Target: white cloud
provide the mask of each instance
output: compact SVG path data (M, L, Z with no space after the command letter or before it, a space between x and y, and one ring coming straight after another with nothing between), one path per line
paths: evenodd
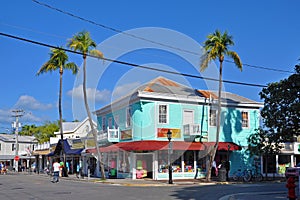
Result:
M0 108L0 120L3 124L3 122L8 123L10 123L12 121L11 116L12 114L10 110L1 110Z
M20 108L24 110L47 110L52 108L53 107L52 104L44 104L35 99L34 97L26 95L21 95L23 96L20 96L17 102L14 107L16 108Z
M13 116L14 114L12 111L15 109L3 110L0 109L0 118L1 126L5 126L5 127L10 129L11 127L11 123L16 120L15 119ZM34 115L30 112L24 111L24 112L20 119L19 119L21 123L21 127L24 123L43 122L44 120L39 117L38 117Z
M133 83L129 83L117 86L114 90L113 93L113 95L115 99L121 97L130 92L134 89L141 85L141 83L139 82L131 82Z
M22 116L22 121L27 122L42 122L45 121L41 118L32 114L31 112L27 113L29 112L26 113L25 111L23 118Z
M87 96L89 101L92 100L94 100L96 102L106 102L110 99L111 93L109 90L105 89L100 91L95 88L87 88ZM67 92L68 95L73 97L74 98L82 98L83 100L83 92L82 85L77 86L79 87L73 88L74 89Z

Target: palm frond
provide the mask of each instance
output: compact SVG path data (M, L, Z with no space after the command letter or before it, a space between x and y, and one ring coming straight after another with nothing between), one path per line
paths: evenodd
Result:
M223 62L224 56L225 55L227 55L232 58L237 66L241 71L242 67L242 64L240 59L237 53L229 51L227 47L232 46L234 45L233 38L231 35L230 36L226 30L223 34L218 30L217 29L214 33L207 35L207 39L204 43L204 48L209 56L205 57L210 60L207 63L218 58L220 62ZM201 68L201 72L203 69L205 68Z
M90 53L92 54L92 52L97 45L96 44L91 38L90 35L90 33L86 31L81 31L68 40L67 46L75 51L78 51L84 54L84 55ZM103 54L97 53L94 55L97 56L101 58L103 58Z
M90 49L90 54L97 57L97 58L101 58L102 59L104 57L102 52L96 49L92 49L91 51Z
M70 63L72 64L67 63L68 59L68 56L65 51L60 47L56 49L50 49L50 59L44 64L42 66L38 71L36 75L38 76L39 75L45 73L54 71L59 70L62 65L63 70L64 69L70 69L74 72L77 73L78 69L74 69L77 67L78 68L75 64L76 63Z
M233 59L235 64L240 70L241 72L242 70L242 64L241 60L239 56L236 52L232 51L228 51L227 54L227 55Z
M58 69L59 67L51 62L47 61L49 62L47 62L44 64L42 66L38 71L36 75L38 76L42 74L54 71Z
M73 74L77 74L79 70L79 67L73 62L69 62L71 63L67 63L64 68L64 69L68 69L72 71Z
M208 64L210 61L208 56L210 55L207 53L205 53L201 56L200 61L200 71L202 72L206 70L208 66Z

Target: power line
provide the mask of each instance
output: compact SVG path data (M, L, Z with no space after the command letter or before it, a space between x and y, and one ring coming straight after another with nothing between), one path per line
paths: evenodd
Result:
M293 74L294 72L286 70L282 70L273 68L269 68L265 67L252 65L243 63L243 66L246 66L254 68L267 70L272 71L278 72L289 73ZM223 60L226 62L230 63L234 63L233 61L227 60Z
M0 22L0 24L14 28L21 30L29 31L32 32L49 36L59 38L66 38L66 37L59 35L54 34L50 34L45 32L40 31L31 29L32 28L23 27L9 24L3 23ZM244 63L243 66L248 66L254 68L267 70L284 73L293 73L291 74L295 73L291 71L277 69L273 68L269 68L260 66L258 66L247 64ZM166 58L165 56L157 55L156 55L152 53L151 54L147 53L138 52L139 54L143 54L148 55L159 57ZM123 50L123 49L115 47L107 46L106 48L114 49ZM223 61L230 63L234 63L233 61L224 59L226 60ZM168 57L167 59L169 59Z
M176 47L152 40L142 37L132 34L128 33L118 29L102 24L96 22L79 16L74 14L60 9L52 6L48 4L40 2L36 0L31 0L34 2L40 5L56 11L61 13L83 21L100 27L108 30L126 35L136 39L140 39L140 40L159 45L165 47L180 51L194 55L198 56L202 56L199 53ZM293 74L293 72L291 71L283 70L272 68L263 67L249 64L243 63L243 66L247 66L249 67L267 70L278 72L289 73ZM226 60L224 61L226 62L233 63L232 61Z
M170 74L179 75L187 77L196 78L205 80L214 81L218 82L219 80L214 78L204 77L198 75L194 75L185 73L176 72L167 70L159 69L147 66L126 62L103 57L104 58L100 58L101 59L107 61L138 68L146 69L154 71L157 71ZM0 32L0 35L18 40L19 40L45 47L57 49L61 49L67 52L73 53L74 54L83 55L83 53L64 48L59 47L52 45L24 38L8 34ZM268 87L265 85L256 84L241 82L235 81L223 80L224 83L228 83L232 84L249 86L258 87ZM87 56L99 59L99 58L99 57L89 54L87 54Z
M120 33L131 37L145 41L162 46L177 50L181 51L195 55L200 56L198 53L176 47L158 42L142 37L132 34L125 32L124 32L121 30L102 24L95 22L91 20L87 19L84 18L66 11L56 8L44 3L40 2L36 0L31 0L34 2L38 4L48 8L72 17L89 23L106 29L110 30L114 32Z

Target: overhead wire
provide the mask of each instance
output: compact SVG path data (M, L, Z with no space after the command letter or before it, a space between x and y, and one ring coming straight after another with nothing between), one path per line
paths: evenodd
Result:
M111 62L138 68L140 68L155 71L157 71L170 74L179 75L192 78L196 78L206 80L219 82L219 80L214 78L205 77L197 75L190 74L177 72L167 70L159 69L143 65L140 65L123 61L107 58L104 57L102 58L89 54L86 55L86 56L94 58L100 59ZM47 47L49 48L60 49L64 50L64 51L83 56L83 53L68 49L40 42L17 36L0 32L0 35L10 38L41 46ZM258 87L268 87L265 85L249 83L234 81L227 80L223 80L222 82L232 84L249 86Z
M108 30L126 35L130 37L145 41L158 45L176 50L191 54L197 56L202 56L199 53L176 47L152 40L132 34L125 32L116 28L99 23L96 22L89 19L84 18L74 14L60 9L52 6L48 4L35 0L31 0L34 2L40 5L56 11L61 13L83 21L100 27ZM243 63L243 66L248 66L248 67L261 69L273 71L278 72L289 73L293 74L294 72L291 71L278 69L265 67L259 66ZM233 61L225 60L224 61L229 63L233 63Z

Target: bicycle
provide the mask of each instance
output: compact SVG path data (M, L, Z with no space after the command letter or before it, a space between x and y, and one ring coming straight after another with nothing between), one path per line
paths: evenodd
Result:
M256 182L261 182L263 179L263 175L258 171L258 167L255 167L255 170L251 171L253 170L250 170L252 178L251 176L251 180L255 181Z
M232 177L234 181L243 180L245 182L249 182L251 179L252 178L251 171L250 171L246 169L242 171L243 170L239 169L235 172L234 172Z

